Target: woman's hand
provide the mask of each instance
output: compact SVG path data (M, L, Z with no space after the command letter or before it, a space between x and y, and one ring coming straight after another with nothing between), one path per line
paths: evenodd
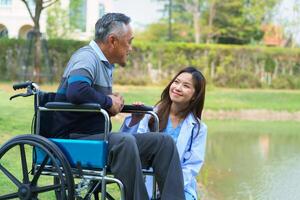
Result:
M131 120L129 124L129 127L133 126L140 122L142 118L143 118L145 114L143 113L132 113ZM136 107L140 106L142 106L145 104L142 102L135 102L131 104L134 106L138 106Z

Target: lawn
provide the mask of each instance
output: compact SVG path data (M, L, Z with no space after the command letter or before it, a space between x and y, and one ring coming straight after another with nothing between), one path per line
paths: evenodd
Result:
M300 97L300 90L269 90L237 89L209 88L206 93L205 109L218 110L230 110L253 109L262 109L278 111L288 111L292 112L296 111L300 111L300 105L299 101ZM149 105L153 105L159 100L163 87L150 87L120 86L116 86L114 89L124 95L126 102L131 103L135 101L140 101L144 102Z
M230 89L210 88L207 92L206 96L205 109L210 110L230 110L253 109L257 110L261 109L277 111L288 111L292 112L296 111L300 111L300 105L299 101L300 97L300 90L252 90ZM2 143L7 137L18 134L26 133L30 133L31 123L33 111L33 97L23 98L17 98L12 101L9 101L9 97L17 92L11 88L11 84L3 83L0 86L0 107L1 111L0 118L0 143ZM148 105L154 105L160 97L163 87L155 86L148 86L144 87L140 86L118 86L113 89L117 92L121 93L125 99L125 103L130 104L135 101L141 101ZM45 85L40 88L46 91L55 91L57 86L58 85ZM115 118L115 126L114 130L117 130L121 122L119 118Z

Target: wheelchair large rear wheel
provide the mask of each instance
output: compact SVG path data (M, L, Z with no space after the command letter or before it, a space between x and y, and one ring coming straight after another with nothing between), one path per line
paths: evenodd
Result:
M74 200L74 181L69 164L64 156L56 145L49 140L43 137L35 135L21 135L23 136L18 136L10 140L0 148L0 200L11 199L31 200L44 199L54 199L58 192L62 200ZM37 151L44 156L37 158ZM57 180L53 182L53 176Z

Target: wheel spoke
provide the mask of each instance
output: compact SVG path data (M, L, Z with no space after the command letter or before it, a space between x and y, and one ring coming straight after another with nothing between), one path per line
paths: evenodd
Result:
M53 190L58 189L61 187L61 184L54 184L56 185L51 185L47 186L39 187L32 188L32 192L36 193L40 193L49 191Z
M2 170L5 175L18 187L20 187L22 183L15 177L7 170L0 164L0 170Z
M29 182L28 169L27 164L25 151L24 146L24 144L20 144L21 161L22 165L23 177L23 183L28 184Z
M40 177L41 173L49 159L49 155L46 155L43 161L38 170L35 174L32 180L31 185L32 186L36 185L37 183L38 178Z
M17 198L18 198L18 193L11 193L13 194L9 194L1 196L0 195L0 200L12 199Z

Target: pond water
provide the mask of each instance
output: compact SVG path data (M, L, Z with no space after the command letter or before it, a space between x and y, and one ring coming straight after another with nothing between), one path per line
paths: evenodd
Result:
M261 133L255 134L255 129L254 127L252 133L227 133L210 134L208 138L206 158L205 164L199 177L201 192L201 200L209 199L234 200L269 200L300 200L300 129L298 134L281 133L275 134L263 134Z

